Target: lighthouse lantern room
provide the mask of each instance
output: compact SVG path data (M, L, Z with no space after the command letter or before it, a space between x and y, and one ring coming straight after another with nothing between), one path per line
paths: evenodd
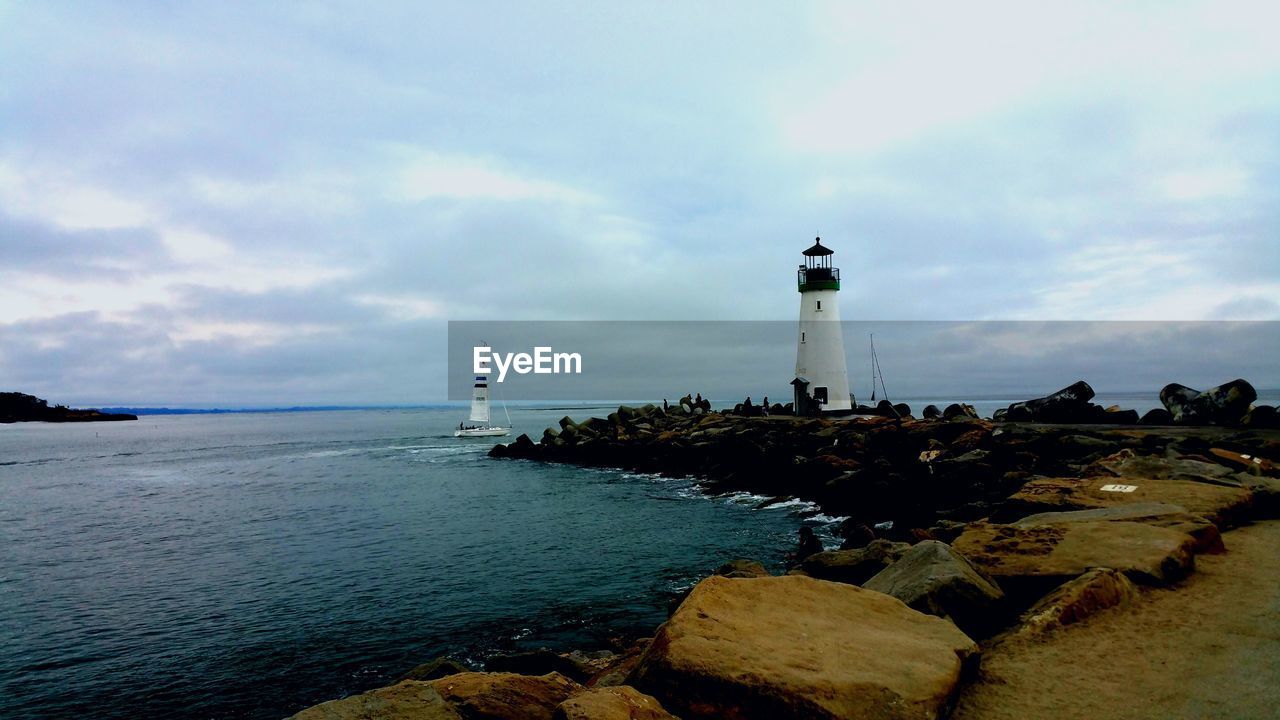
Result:
M805 415L840 414L852 412L853 404L849 389L837 293L840 287L839 269L832 265L833 250L822 245L820 236L811 247L802 252L805 260L798 270L798 289L801 295L795 378L792 382L796 413Z

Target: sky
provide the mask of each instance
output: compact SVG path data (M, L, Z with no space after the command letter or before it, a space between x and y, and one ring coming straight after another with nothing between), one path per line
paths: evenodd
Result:
M1280 6L1262 2L1012 3L419 3L73 3L0 1L0 389L25 391L65 404L229 406L426 403L446 399L448 321L791 321L799 310L793 270L815 234L836 251L844 319L875 321L1114 321L1280 320ZM1197 342L1164 340L1169 356L1197 352ZM1062 373L1021 379L1051 391Z

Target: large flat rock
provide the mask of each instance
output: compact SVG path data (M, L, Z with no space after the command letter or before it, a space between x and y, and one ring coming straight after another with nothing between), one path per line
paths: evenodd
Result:
M1205 517L1188 512L1185 508L1167 503L1137 502L1087 510L1042 513L1025 517L1013 524L1022 527L1032 527L1065 523L1086 522L1098 520L1135 522L1173 529L1191 535L1196 541L1195 552L1217 552L1224 549L1220 531L1217 526Z
M1180 530L1132 521L1087 520L1025 526L980 522L970 524L953 544L954 548L995 579L1006 592L1015 592L1023 597L1039 595L1094 568L1114 568L1136 581L1154 584L1166 584L1182 577L1193 569L1196 538Z
M1131 476L1097 476L1080 478L1062 477L1047 477L1030 480L1016 493L1009 498L1000 519L1015 520L1008 514L1022 516L1040 513L1112 507L1135 503L1160 503L1179 506L1191 513L1205 517L1220 527L1229 526L1246 517L1252 504L1252 494L1247 488L1184 479L1135 477Z
M659 631L630 678L633 685L660 698L665 706L685 718L787 719L884 718L935 718L945 710L955 690L966 660L976 655L977 646L950 622L912 610L893 597L854 586L798 576L732 579L714 576L701 582Z

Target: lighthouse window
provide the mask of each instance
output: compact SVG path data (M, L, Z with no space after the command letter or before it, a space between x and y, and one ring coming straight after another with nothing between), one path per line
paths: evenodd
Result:
M801 337L801 343L804 343L805 341L805 332L802 332Z
M816 309L820 311L821 309L821 301L819 300L817 301L816 302Z

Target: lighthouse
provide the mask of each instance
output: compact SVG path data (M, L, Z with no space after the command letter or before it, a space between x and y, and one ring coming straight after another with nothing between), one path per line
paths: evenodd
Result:
M811 415L852 412L853 406L849 390L838 300L840 281L838 268L832 266L833 251L822 245L821 238L815 238L815 244L803 251L804 261L798 268L798 289L801 296L795 377L793 381L796 414Z

